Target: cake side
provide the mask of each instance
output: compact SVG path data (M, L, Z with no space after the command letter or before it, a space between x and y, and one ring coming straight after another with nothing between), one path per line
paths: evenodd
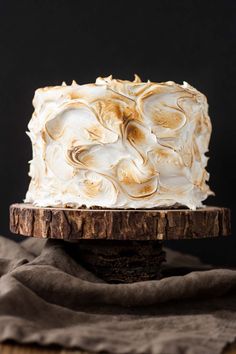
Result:
M211 192L207 184L209 177L206 168L208 158L204 155L208 150L211 128L206 97L187 83L180 85L173 82L155 83L149 81L144 83L136 76L134 81L113 80L111 76L107 78L98 78L95 84L79 85L74 82L70 86L65 85L38 89L35 94L33 102L35 110L28 126L33 148L33 157L30 163L30 174L31 180L25 201L37 206L86 207L96 206L112 208L143 208L168 207L183 205L193 209L202 206L202 202Z

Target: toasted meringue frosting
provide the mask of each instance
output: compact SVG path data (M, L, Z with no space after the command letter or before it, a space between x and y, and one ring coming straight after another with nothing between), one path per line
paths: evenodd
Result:
M41 88L36 91L33 101L35 110L29 123L29 136L32 142L33 152L29 174L31 180L25 201L38 206L79 207L84 206L88 207L97 206L111 208L144 208L167 207L182 205L193 209L202 206L202 202L211 192L206 182L209 178L206 168L208 158L204 155L208 150L211 128L206 97L186 82L182 85L170 81L161 83L143 82L136 76L133 82L114 79L110 76L105 78L98 78L94 84L79 85L75 82L67 86L64 82L61 86Z

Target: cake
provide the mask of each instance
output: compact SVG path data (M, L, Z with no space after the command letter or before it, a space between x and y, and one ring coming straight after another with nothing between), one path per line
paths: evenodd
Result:
M202 202L211 192L207 183L209 176L206 170L208 158L205 154L208 150L211 128L206 97L186 82L181 85L171 81L159 83L148 81L143 83L136 74L134 81L117 80L110 77L98 78L94 84L78 85L74 80L70 86L64 83L60 86L47 87L36 90L33 102L35 110L28 126L33 149L33 157L30 163L30 174L31 180L25 201L38 206L88 208L94 207L127 209L132 208L163 208L183 206L193 209L202 206Z

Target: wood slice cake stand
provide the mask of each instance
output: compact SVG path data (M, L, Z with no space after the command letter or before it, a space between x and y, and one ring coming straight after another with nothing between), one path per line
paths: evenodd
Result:
M65 249L76 257L80 263L106 281L115 283L122 282L132 282L151 279L159 279L161 275L161 265L165 258L165 254L161 247L164 240L194 239L209 237L227 236L231 233L230 216L230 210L226 208L214 207L199 208L195 211L187 209L110 209L82 209L60 208L46 208L36 207L30 204L13 204L10 208L10 229L13 233L42 238L62 239L69 242L65 243Z

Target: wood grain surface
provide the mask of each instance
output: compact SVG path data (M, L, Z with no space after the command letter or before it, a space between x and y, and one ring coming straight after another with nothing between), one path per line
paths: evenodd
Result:
M132 209L127 210L109 209L82 209L60 208L42 208L27 204L13 204L10 208L10 228L13 233L29 236L48 238L55 238L67 240L90 239L131 240L155 240L188 239L211 237L226 236L230 234L230 210L226 208L216 207L210 207L200 208L196 210L182 209L146 209L142 210Z

